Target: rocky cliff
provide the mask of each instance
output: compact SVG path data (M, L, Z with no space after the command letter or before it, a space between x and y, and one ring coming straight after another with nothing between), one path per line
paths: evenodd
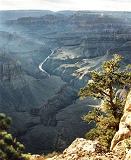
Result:
M125 159L127 159L125 160L131 159L131 138L130 140L131 134L131 90L128 95L124 110L124 113L120 121L119 128L119 129L116 133L112 141L111 146L111 150L117 151L118 153L119 147L123 148L123 152L121 153L126 154L124 153L125 151L127 155Z

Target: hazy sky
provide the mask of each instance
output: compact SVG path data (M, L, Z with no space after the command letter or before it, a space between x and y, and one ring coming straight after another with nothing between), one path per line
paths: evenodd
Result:
M51 10L55 11L62 10L106 10L127 11L131 11L131 0L0 0L0 10L11 10L18 9L36 9Z

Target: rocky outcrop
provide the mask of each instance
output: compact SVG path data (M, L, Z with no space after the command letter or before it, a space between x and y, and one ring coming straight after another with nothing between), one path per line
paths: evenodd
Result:
M129 139L127 138L131 137L131 92L129 92L125 106L124 111L124 113L122 117L119 125L119 129L116 133L111 143L111 150L113 150L116 145L116 144L125 139Z
M57 160L68 160L66 159L71 160L75 160L79 159L83 160L81 159L85 156L87 156L91 153L94 153L96 150L97 146L97 142L95 142L88 140L88 141L82 138L77 138L68 148L64 150L63 154L57 157L57 156L52 158L52 160L56 159Z
M44 160L42 159L49 160L99 160L97 159L102 160L124 160L120 154L116 154L112 152L108 153L101 153L99 152L100 146L98 142L96 141L92 141L81 138L77 138L77 139L73 141L71 145L66 149L64 150L62 154L58 155L57 153L56 155L49 158L46 157L48 156L39 156L39 155L35 157L36 156L32 156L31 160ZM128 158L127 160L129 160Z
M122 160L130 160L131 156L131 149L130 144L131 146L131 140L129 139L124 139L126 140L121 140L121 141L117 143L113 150L113 153L116 154L121 157Z
M131 133L131 91L130 91L127 97L126 104L125 103L124 113L122 117L119 125L119 129L116 133L111 143L111 148L109 149L113 150L116 154L121 154L121 156L125 159L123 160L127 160L131 159L131 139L130 141Z

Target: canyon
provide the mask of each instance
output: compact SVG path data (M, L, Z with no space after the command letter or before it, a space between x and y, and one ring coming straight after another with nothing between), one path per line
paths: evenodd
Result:
M94 107L99 105L99 101L89 98L82 100L79 99L78 93L81 87L84 87L89 79L89 72L95 69L100 70L101 64L115 53L121 54L124 58L123 65L131 63L130 53L131 47L131 12L118 12L72 11L50 12L52 11L0 11L0 112L3 112L12 117L12 124L11 131L26 147L28 152L35 153L47 153L53 151L63 151L76 137L84 137L85 134L92 126L86 123L80 118Z

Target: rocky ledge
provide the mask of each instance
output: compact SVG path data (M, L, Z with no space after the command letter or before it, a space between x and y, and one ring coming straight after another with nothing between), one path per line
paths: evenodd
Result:
M56 155L50 158L43 157L38 155L33 155L30 160L126 160L130 160L127 156L129 157L129 153L128 155L126 154L126 159L125 158L125 154L123 149L124 149L123 145L124 141L119 147L117 147L116 151L105 153L99 153L99 147L100 147L97 143L97 141L94 142L92 141L81 138L77 138L67 149L65 149L63 153L59 155Z

